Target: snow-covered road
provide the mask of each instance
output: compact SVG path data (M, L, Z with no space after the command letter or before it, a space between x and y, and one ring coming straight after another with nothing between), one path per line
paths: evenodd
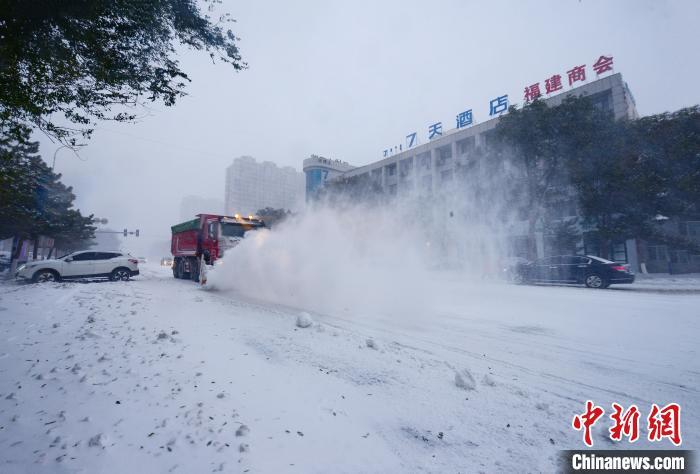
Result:
M127 283L0 284L0 472L320 472L554 472L559 450L582 448L581 434L571 429L571 420L589 398L610 411L610 403L637 404L645 417L651 404L681 403L684 449L697 449L700 443L700 360L697 341L700 334L700 293L685 293L618 290L598 291L581 288L474 284L448 274L435 275L434 289L441 297L424 310L389 315L349 309L331 314L310 313L314 325L301 329L295 324L301 310L262 302L230 292L204 291L193 283L173 279L168 269L146 265L140 277ZM607 435L608 421L596 425L594 443L600 449L615 448ZM461 373L465 388L455 385L455 372ZM671 448L666 439L653 447ZM646 440L632 447L651 447Z

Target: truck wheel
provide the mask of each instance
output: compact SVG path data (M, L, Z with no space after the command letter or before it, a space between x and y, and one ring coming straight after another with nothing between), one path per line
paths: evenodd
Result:
M186 266L189 262L189 258L182 258L180 261L180 278L185 279L190 279L191 271L186 271L185 270ZM190 269L191 270L191 265L187 265Z
M184 265L184 259L180 258L177 263L177 278L181 279L185 278Z
M179 279L180 277L180 261L181 260L177 259L173 262L172 266L172 270L174 278Z
M200 271L199 266L199 260L197 259L192 259L191 265L190 268L191 268L190 273L190 279L193 281L198 282L199 280L199 275Z

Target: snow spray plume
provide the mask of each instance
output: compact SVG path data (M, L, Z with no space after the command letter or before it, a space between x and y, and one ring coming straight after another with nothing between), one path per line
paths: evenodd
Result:
M478 188L465 188L465 181L455 181L434 195L423 195L418 191L399 196L369 195L370 200L359 204L347 198L348 194L341 189L333 198L308 206L305 211L273 228L248 233L243 241L225 256L222 264L209 273L209 287L221 290L232 290L253 298L324 312L348 312L352 314L389 314L406 317L424 315L442 295L435 279L448 269L473 282L498 274L505 247L504 216L497 193L485 191L494 188L483 181Z

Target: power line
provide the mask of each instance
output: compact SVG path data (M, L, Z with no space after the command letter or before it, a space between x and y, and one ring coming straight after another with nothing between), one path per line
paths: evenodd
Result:
M175 149L188 151L202 155L207 155L215 157L222 158L231 159L231 157L218 154L212 152L204 151L200 149L195 149L180 145L177 145L171 142L167 142L151 138L141 136L126 132L119 131L107 128L98 128L97 130L107 131L113 133L131 137L137 139L154 143Z

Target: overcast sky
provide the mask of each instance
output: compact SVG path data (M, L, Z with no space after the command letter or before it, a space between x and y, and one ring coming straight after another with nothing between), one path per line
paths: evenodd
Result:
M319 154L361 165L380 159L383 149L404 142L406 134L416 131L424 143L429 125L440 120L446 129L454 128L455 114L473 108L475 122L487 121L489 100L507 93L511 103L522 103L523 87L557 74L565 76L571 67L586 64L589 80L595 78L591 66L600 55L613 55L615 72L621 72L636 100L638 111L644 116L700 103L698 50L700 9L699 1L602 1L580 0L532 1L297 1L293 2L252 0L235 2L224 0L221 9L234 15L241 53L250 68L237 74L227 64L212 64L207 55L182 49L181 64L192 80L186 97L172 108L153 103L136 124L103 123L81 153L82 162L65 149L58 151L56 170L64 174L64 181L74 187L80 210L108 218L115 228L141 228L141 238L129 238L123 245L139 253L148 253L151 241L169 239L169 226L178 221L181 197L192 194L224 200L224 169L236 157L244 154L301 169L302 160L310 154ZM57 145L40 136L43 156L50 162Z

